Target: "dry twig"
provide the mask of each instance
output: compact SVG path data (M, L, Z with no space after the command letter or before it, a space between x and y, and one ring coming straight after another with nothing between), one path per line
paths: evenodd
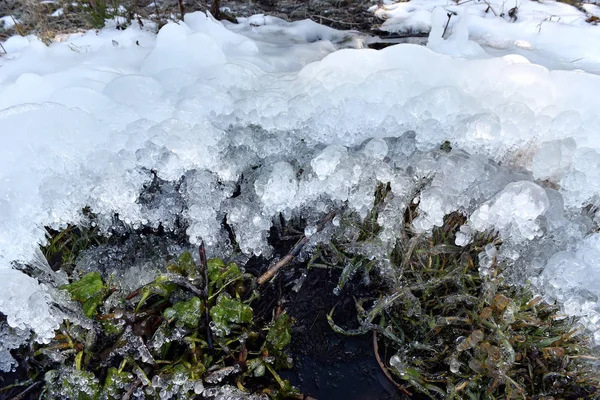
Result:
M258 282L257 280L258 285L262 285L272 278L282 268L289 264L300 252L309 240L309 237L305 236L300 240L299 240L291 251L284 257L276 263L270 267L264 274L259 277ZM330 212L317 226L317 233L323 230L326 224L334 218L336 212Z
M380 357L377 339L377 331L373 330L373 344L376 360L382 371L389 381L399 390L403 393L408 396L413 396L404 386L399 384L395 381L382 361Z

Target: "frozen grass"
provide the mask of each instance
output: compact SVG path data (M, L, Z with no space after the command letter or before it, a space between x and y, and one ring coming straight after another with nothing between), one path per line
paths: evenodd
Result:
M80 0L72 1L60 0L50 3L37 0L29 0L22 2L14 2L8 1L0 7L0 15L15 15L19 23L9 29L0 29L0 38L4 39L15 33L21 35L34 34L41 38L47 44L56 39L56 35L91 29L99 29L105 26L106 20L111 21L124 28L132 23L140 23L140 19L154 21L159 27L171 20L177 20L180 14L177 7L177 3L162 1L153 2L148 0ZM189 11L200 9L190 4Z
M527 286L517 287L505 284L494 254L501 241L493 235L481 235L463 249L454 245L455 235L465 218L457 213L446 216L442 228L435 228L431 237L421 237L411 231L411 221L416 216L414 207L406 212L406 246L398 246L393 253L394 276L388 292L372 303L365 299L357 299L356 305L359 328L346 330L347 321L336 323L334 308L329 315L329 323L335 331L347 335L360 335L373 332L375 352L384 347L388 362L381 362L381 366L404 393L418 392L432 398L453 399L566 398L591 398L599 394L600 376L594 364L598 362L597 354L590 350L589 341L575 319L559 313L558 305L544 303L541 296L535 296ZM313 262L344 267L339 287L343 287L346 272L351 271L351 276L373 262L345 250L343 243L329 249L322 249ZM366 224L362 238L367 241L374 230L372 224Z

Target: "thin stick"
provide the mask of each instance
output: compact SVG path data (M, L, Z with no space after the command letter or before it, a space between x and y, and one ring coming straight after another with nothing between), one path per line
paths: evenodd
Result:
M447 13L448 19L445 26L442 35L442 37L443 39L447 31L449 24L450 21L453 14L454 13L449 12Z
M271 279L279 270L287 265L298 255L309 240L309 237L303 235L303 238L299 240L290 252L284 257L279 261L270 267L264 274L259 277L258 282L257 280L258 285L262 285ZM336 213L331 211L317 226L317 232L322 231L327 223L333 219Z
M157 19L160 23L161 18L160 11L158 7L157 1L152 2L154 3L155 8L157 16ZM160 24L159 25L160 27Z
M199 252L201 273L204 277L204 283L203 298L205 311L205 315L207 334L207 343L211 352L213 351L213 344L210 326L209 305L208 299L209 295L209 286L208 271L206 255L204 243L202 240L199 247Z
M18 394L17 396L13 397L13 400L20 400L24 398L27 393L28 393L37 386L41 384L42 383L41 381L37 381L32 384L23 391Z
M7 386L0 388L0 393L3 393L8 391L16 387L20 387L28 385L29 385L34 382L33 381L32 379L28 379L27 381L20 382L16 382Z
M330 21L331 22L340 24L351 25L361 25L358 23L348 22L337 20L320 15L311 15L311 18L319 18L319 23L322 24L322 20Z
M394 384L396 387L398 389L406 395L411 397L412 395L404 386L399 384L395 381L382 361L379 355L379 351L377 339L377 332L373 330L373 344L376 360L382 371L390 382Z
M142 384L141 380L138 378L135 383L131 386L127 393L121 398L124 400L129 400L132 396L136 388Z
M13 15L10 15L11 18L14 24L15 28L20 36L25 36L25 33L22 28L19 21L17 21Z
M498 14L496 12L487 0L484 0L484 2L492 12L495 15L493 16L498 16Z

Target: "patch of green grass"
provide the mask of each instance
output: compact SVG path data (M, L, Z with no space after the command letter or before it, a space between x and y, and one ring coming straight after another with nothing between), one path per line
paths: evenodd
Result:
M76 260L79 254L84 250L96 245L99 245L106 242L106 238L101 235L99 229L92 224L94 217L90 215L90 224L87 226L75 226L71 225L60 231L47 228L48 236L48 241L46 245L40 249L48 261L50 266L55 270L60 268L69 272L73 269Z
M124 4L118 0L79 0L78 2L89 24L95 29L99 29L103 28L105 24L105 20L114 18L116 16L120 15L118 8Z

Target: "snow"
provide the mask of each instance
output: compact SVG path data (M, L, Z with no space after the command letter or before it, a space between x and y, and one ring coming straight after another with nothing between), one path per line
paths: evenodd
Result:
M37 245L45 243L45 225L56 229L87 220L81 211L87 205L98 217L98 225L106 231L117 218L127 226L175 229L178 216L184 219L192 245L204 240L215 255L232 251L223 220L231 227L241 250L248 255L270 255L267 237L274 220L302 215L312 240L318 240L315 225L329 210L344 208L366 218L379 182L392 187L378 220L384 228L370 247L363 249L371 258L390 250L403 223L402 215L410 201L419 203L414 229L425 234L455 210L469 215L456 244L465 246L477 231L498 230L503 242L496 254L518 277L530 280L551 299L560 299L572 313L586 316L589 330L600 331L598 292L583 275L600 276L594 254L600 251L600 242L592 232L599 219L596 206L600 190L600 146L598 135L600 100L600 61L592 44L598 28L568 17L571 7L563 18L572 23L545 21L527 53L511 54L514 45L503 47L503 56L494 56L474 32L476 22L500 37L515 41L516 23L467 13L457 16L450 35L441 39L439 11L427 14L434 23L428 47L404 44L377 51L363 48L370 38L355 32L336 31L308 21L287 22L268 16L254 16L235 25L220 23L201 13L187 14L184 22L167 24L157 35L135 24L123 31L112 27L70 36L47 47L34 37L13 37L2 43L8 54L0 56L0 203L0 310L14 329L33 330L38 341L48 341L64 315L51 305L57 301L49 281L29 277L11 266L36 259ZM548 8L526 4L518 15L521 32L547 18L536 10L554 13L565 11L553 2ZM585 70L565 70L557 54L586 55ZM162 183L156 193L145 190L155 179ZM556 41L551 53L541 44ZM545 61L543 66L530 61L524 55ZM381 271L386 274L386 260L378 260ZM439 150L449 140L452 151ZM335 229L349 229L336 220ZM569 285L560 285L563 274Z
M0 27L7 29L9 29L13 28L16 24L20 23L18 19L17 18L11 15L7 15L9 16L4 16L0 17Z
M64 13L64 12L63 8L60 8L58 9L51 14L52 17L59 17L63 15Z
M433 46L435 50L454 55L476 56L480 58L513 54L525 55L531 61L553 69L581 69L599 74L600 48L596 45L600 39L600 25L590 25L586 20L591 16L600 14L598 5L582 4L583 11L567 4L550 0L535 1L529 0L520 0L516 2L501 0L482 1L478 0L457 3L450 0L412 0L408 2L391 3L387 0L382 7L372 7L371 11L380 18L385 20L380 29L389 33L407 34L435 32ZM474 42L467 47L478 48L478 54L473 54L473 49L467 54L460 54L466 49L453 46L451 40L443 46L439 46L442 34L446 30L446 38L457 30L468 36ZM509 11L517 5L516 20L510 17ZM448 13L453 14L448 24Z

